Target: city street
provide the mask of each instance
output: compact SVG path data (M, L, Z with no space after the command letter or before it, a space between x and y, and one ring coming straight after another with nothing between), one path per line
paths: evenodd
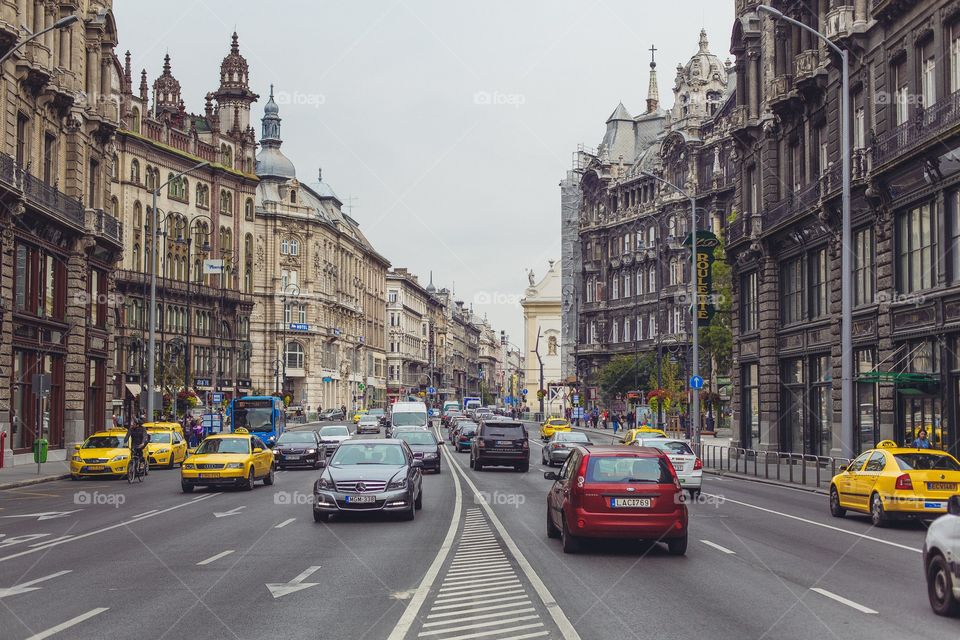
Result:
M731 638L873 638L891 633L903 638L955 638L960 629L955 621L934 616L928 607L920 563L924 527L911 524L873 530L865 517L830 518L823 495L708 475L700 500L691 506L691 543L685 557L670 557L663 546L626 542L590 544L578 555L564 555L558 542L545 537L544 496L549 484L537 463L525 474L497 467L480 473L467 469L467 454L452 454L447 447L442 473L424 475L424 506L413 522L364 517L337 518L326 524L314 524L310 512L311 485L320 471L290 470L278 473L274 487L182 494L177 471L154 470L142 485L113 481L58 481L0 493L0 627L3 638L48 637L56 633L78 639L112 637L118 629L140 628L145 638L415 638L610 638L663 636ZM532 439L531 459L539 461L539 440Z

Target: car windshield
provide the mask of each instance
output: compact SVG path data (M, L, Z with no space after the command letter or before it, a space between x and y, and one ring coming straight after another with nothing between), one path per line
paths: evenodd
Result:
M277 445L301 443L315 444L316 441L314 435L310 432L284 432L277 441Z
M588 443L589 439L586 434L579 432L561 432L554 435L555 441L572 442L579 442Z
M672 475L665 461L658 457L592 456L587 464L586 481L593 483L634 483L669 484L673 482Z
M163 443L170 444L172 436L170 432L166 432L148 431L150 438L150 443Z
M87 439L82 448L86 449L105 448L125 448L127 439L126 435L119 435L117 436L93 436Z
M516 424L508 424L488 423L484 436L505 439L525 439L526 435L523 426Z
M563 426L567 424L565 420L551 420L550 419L549 424L553 426Z
M904 471L914 470L960 471L960 464L952 457L946 454L930 453L902 453L893 455L900 469Z
M217 438L204 440L199 446L196 451L197 454L245 454L250 452L250 442L249 438L235 437L229 438Z
M644 439L641 445L662 450L671 453L683 455L695 455L691 448L684 442L676 441L661 441Z
M373 409L369 410L368 415L373 416L379 417L384 415L385 413L383 409Z
M427 431L404 431L397 434L397 438L403 440L412 445L436 445L436 440L433 434Z
M319 434L322 437L345 436L349 436L349 431L347 427L341 426L332 426L328 427L324 427L320 429Z
M394 426L424 426L427 422L427 417L425 413L419 412L394 412L392 418L392 422Z
M272 421L273 409L268 407L263 408L252 408L236 409L234 416L234 429L242 427L251 432L269 432L273 431Z
M367 443L348 443L340 446L329 463L333 466L356 465L401 465L406 464L406 457L401 446L397 444L365 442Z
M359 422L368 423L373 423L378 422L378 417L374 415L365 414L360 416Z
M461 427L459 432L461 436L470 436L475 434L477 430L477 425L467 425L462 427Z

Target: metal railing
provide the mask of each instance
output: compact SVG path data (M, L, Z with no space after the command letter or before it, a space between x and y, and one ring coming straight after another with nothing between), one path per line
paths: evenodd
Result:
M849 464L850 459L787 452L754 450L745 448L711 444L702 444L698 452L704 467L721 471L818 488L827 488L832 477Z

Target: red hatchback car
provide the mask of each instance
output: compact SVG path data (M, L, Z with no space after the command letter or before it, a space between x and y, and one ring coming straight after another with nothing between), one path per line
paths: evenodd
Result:
M664 541L673 555L684 555L687 547L688 513L681 486L671 462L662 450L644 447L603 446L575 447L559 472L546 472L543 477L555 481L547 495L547 535L551 538L562 538L564 553L578 552L582 538L628 538Z

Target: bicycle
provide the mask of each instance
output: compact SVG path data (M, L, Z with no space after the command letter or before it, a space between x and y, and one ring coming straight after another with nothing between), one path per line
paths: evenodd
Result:
M148 472L146 457L143 452L138 453L134 452L132 455L132 459L127 470L127 478L129 484L137 481L142 483Z

